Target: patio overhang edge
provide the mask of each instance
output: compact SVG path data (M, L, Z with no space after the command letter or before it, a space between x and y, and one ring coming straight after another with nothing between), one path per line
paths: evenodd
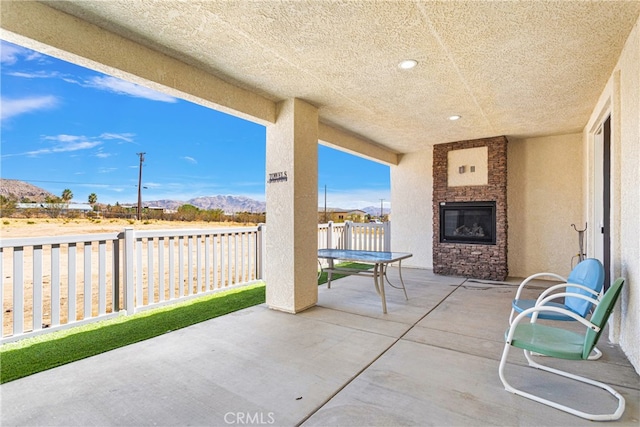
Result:
M326 146L350 153L357 156L388 165L398 165L399 161L399 154L391 151L357 136L327 124L320 122L318 129L318 135L319 143Z

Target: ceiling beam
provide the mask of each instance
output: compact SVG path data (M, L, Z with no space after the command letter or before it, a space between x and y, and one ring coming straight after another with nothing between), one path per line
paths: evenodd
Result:
M399 155L372 142L327 124L323 123L319 123L319 140L320 144L343 151L380 163L391 165L397 165L399 161Z

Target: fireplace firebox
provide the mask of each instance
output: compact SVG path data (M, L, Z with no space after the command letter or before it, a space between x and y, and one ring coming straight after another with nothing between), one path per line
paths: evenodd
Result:
M440 221L440 243L454 243L475 244L496 245L496 205L495 201L475 201L473 202L441 202L439 206Z

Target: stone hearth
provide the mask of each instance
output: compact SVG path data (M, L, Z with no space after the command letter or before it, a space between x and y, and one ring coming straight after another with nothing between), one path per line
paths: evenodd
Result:
M433 211L434 215L433 234L433 267L436 274L459 276L490 280L504 280L508 274L507 255L507 139L503 136L435 145L433 157ZM469 202L473 201L496 201L496 244L440 243L440 226L439 207L441 202ZM480 154L486 153L484 157L478 155L473 149L486 146L486 151L480 150ZM449 165L450 159L455 159L456 164Z

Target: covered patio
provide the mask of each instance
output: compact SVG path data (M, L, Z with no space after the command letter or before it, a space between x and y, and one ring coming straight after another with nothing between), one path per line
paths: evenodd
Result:
M320 286L318 305L295 316L257 306L13 382L2 385L2 425L205 425L352 426L399 425L510 425L579 426L587 421L506 392L499 380L497 370L516 279L501 283L483 282L456 277L436 276L426 269L402 269L410 298L407 302L399 289L387 291L388 315L382 315L379 299L369 277L352 276L334 281L331 289ZM572 362L548 360L544 362L609 383L626 398L627 408L618 425L637 425L640 415L640 385L638 376L618 346L608 342L605 334L598 347L605 353L599 361ZM523 355L514 351L507 373L513 384L594 412L613 411L616 403L606 392L525 367ZM537 282L531 292L538 293L549 282Z
M467 190L500 186L500 198L491 196L503 213L497 243L506 255L503 272L518 278L544 270L568 274L578 246L572 225L588 224L586 253L601 260L610 278L623 276L628 280L603 340L603 359L574 367L615 386L628 400L621 424L638 424L640 244L639 142L640 92L640 3L632 1L484 2L448 1L349 2L135 1L2 1L1 35L4 39L170 95L251 120L266 126L266 191L268 235L265 242L268 303L2 386L2 422L7 425L210 425L243 424L306 425L585 425L585 421L504 392L496 371L515 287L435 275L438 204L466 201ZM388 291L388 315L382 315L379 301L366 278L340 279L331 290L316 287L318 180L317 151L320 143L390 166L393 233L391 250L413 253L406 276L410 300ZM591 407L609 404L589 390L583 395L570 384L552 382L520 364L508 366L515 382ZM485 152L475 141L499 138L501 158ZM472 177L476 168L485 180L466 179L456 185L454 176ZM398 65L412 59L416 68L407 70ZM287 176L288 180L269 183L268 176ZM490 174L499 169L502 179L496 183ZM439 147L459 144L443 155ZM479 266L494 257L480 255Z

